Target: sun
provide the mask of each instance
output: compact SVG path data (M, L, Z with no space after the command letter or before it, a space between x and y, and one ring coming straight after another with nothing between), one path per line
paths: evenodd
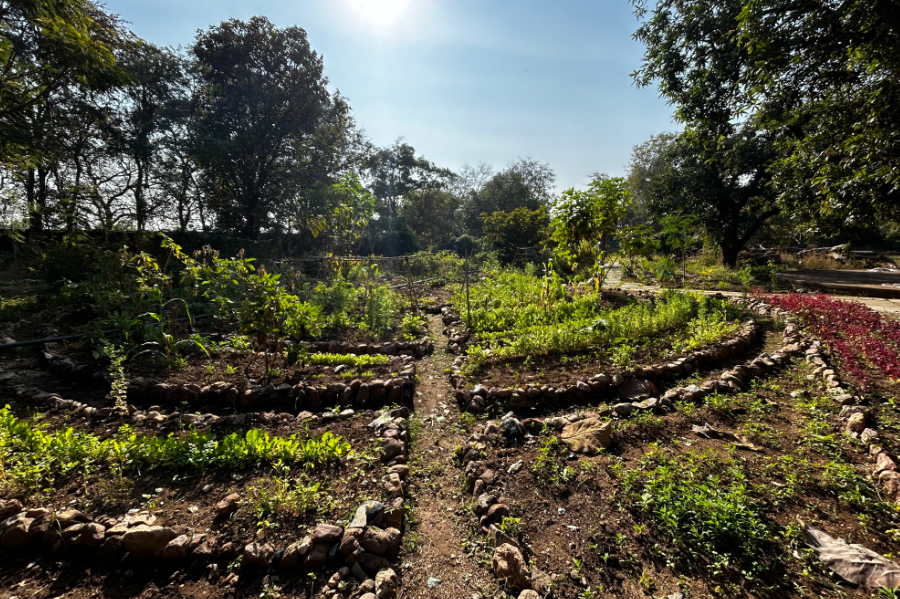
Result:
M360 19L372 25L379 27L386 27L390 25L400 17L407 9L411 5L411 0L349 0L350 7Z

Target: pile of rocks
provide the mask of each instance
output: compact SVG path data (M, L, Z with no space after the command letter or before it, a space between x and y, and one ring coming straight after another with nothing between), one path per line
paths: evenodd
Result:
M442 333L448 337L448 350L454 353L463 353L473 339L471 334L462 321L458 313L448 306L441 307L442 322L445 327Z
M703 366L709 365L745 350L753 341L758 333L759 327L753 320L744 323L735 337L691 353L669 363L646 366L611 374L596 374L588 380L579 381L560 386L532 384L526 386L506 388L489 387L480 384L468 389L460 370L468 358L461 356L457 357L452 366L450 381L455 390L457 400L463 408L473 412L481 411L491 404L498 404L505 409L522 410L537 407L589 402L618 391L626 400L642 399L655 392L651 381L686 375ZM649 392L631 393L631 387L647 388Z

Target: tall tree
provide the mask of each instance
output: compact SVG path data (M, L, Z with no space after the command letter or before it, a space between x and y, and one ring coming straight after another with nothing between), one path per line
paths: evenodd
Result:
M450 170L438 167L421 156L417 157L414 148L398 139L391 146L375 150L369 158L366 165L371 179L370 185L373 193L383 204L382 217L388 219L395 218L398 214L399 207L406 195L413 191L428 189L438 189L444 187L454 175Z
M739 253L767 221L779 212L770 183L771 174L768 166L773 160L774 150L770 139L747 127L738 133L724 138L705 136L695 131L684 132L664 155L665 168L651 179L648 191L650 212L658 218L676 215L695 216L707 236L719 245L725 265L735 267Z
M510 164L505 170L494 175L477 191L466 198L463 210L466 227L472 234L480 236L483 231L483 214L492 214L496 212L510 212L518 208L533 210L549 205L553 198L552 186L556 175L548 165L526 157Z
M827 229L855 228L862 224L900 218L900 8L894 0L664 0L633 0L642 23L634 36L646 46L643 64L634 77L641 86L656 83L682 122L709 135L731 135L739 127L751 123L777 146L780 154L770 165L772 182L782 205Z
M203 170L205 190L216 211L220 227L236 229L246 237L257 239L262 228L272 226L274 215L279 206L301 194L309 184L307 168L325 162L322 156L339 152L335 144L320 144L321 136L332 128L344 131L349 108L341 96L329 94L321 57L311 49L304 30L298 27L278 29L263 17L253 17L247 22L232 19L199 34L193 48L199 80L195 104L196 120L194 156Z
M50 102L54 96L70 86L79 86L92 89L109 88L125 81L128 75L116 64L114 49L120 44L123 32L119 21L88 0L4 0L0 5L0 151L6 164L31 162L40 149L32 136L34 113Z

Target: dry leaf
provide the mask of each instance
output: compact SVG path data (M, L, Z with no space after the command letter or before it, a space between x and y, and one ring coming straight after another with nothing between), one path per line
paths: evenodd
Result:
M561 439L573 452L586 453L596 453L599 449L609 447L611 440L611 422L602 422L594 418L590 418L566 425L562 432Z
M867 588L880 588L885 587L895 589L900 587L900 566L869 549L856 544L848 544L806 524L800 519L805 542L818 553L819 560L826 566L847 581Z
M745 449L753 451L759 451L759 448L749 441L746 437L737 435L727 431L721 431L706 423L704 426L692 425L692 431L702 437L708 439L715 439L733 443L740 449Z
M619 394L627 400L632 401L654 395L657 393L655 386L651 381L644 379L634 378L630 378L619 387Z

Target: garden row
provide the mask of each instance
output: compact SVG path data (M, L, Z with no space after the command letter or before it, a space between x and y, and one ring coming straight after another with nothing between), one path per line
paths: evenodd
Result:
M100 566L109 565L115 560L133 559L143 563L158 561L170 563L177 568L179 563L203 565L208 582L215 582L226 566L239 562L241 573L275 569L288 572L295 569L323 573L329 593L346 592L371 599L396 596L400 578L391 565L401 541L405 503L409 433L409 409L400 408L379 413L366 427L379 440L381 461L386 469L382 485L383 501L365 500L357 507L354 516L345 526L324 522L316 524L308 535L297 541L278 546L262 539L227 537L224 543L213 535L195 532L196 526L181 526L173 522L160 526L155 515L135 509L123 517L99 516L95 518L74 509L56 510L43 507L25 508L19 500L0 501L0 548L17 554L79 552L79 558ZM53 442L59 436L30 430L5 416L2 442L11 468L23 448ZM216 505L214 524L229 520L246 502L240 493L231 493ZM230 568L225 584L237 584L238 571ZM291 457L282 451L280 459L291 461Z

